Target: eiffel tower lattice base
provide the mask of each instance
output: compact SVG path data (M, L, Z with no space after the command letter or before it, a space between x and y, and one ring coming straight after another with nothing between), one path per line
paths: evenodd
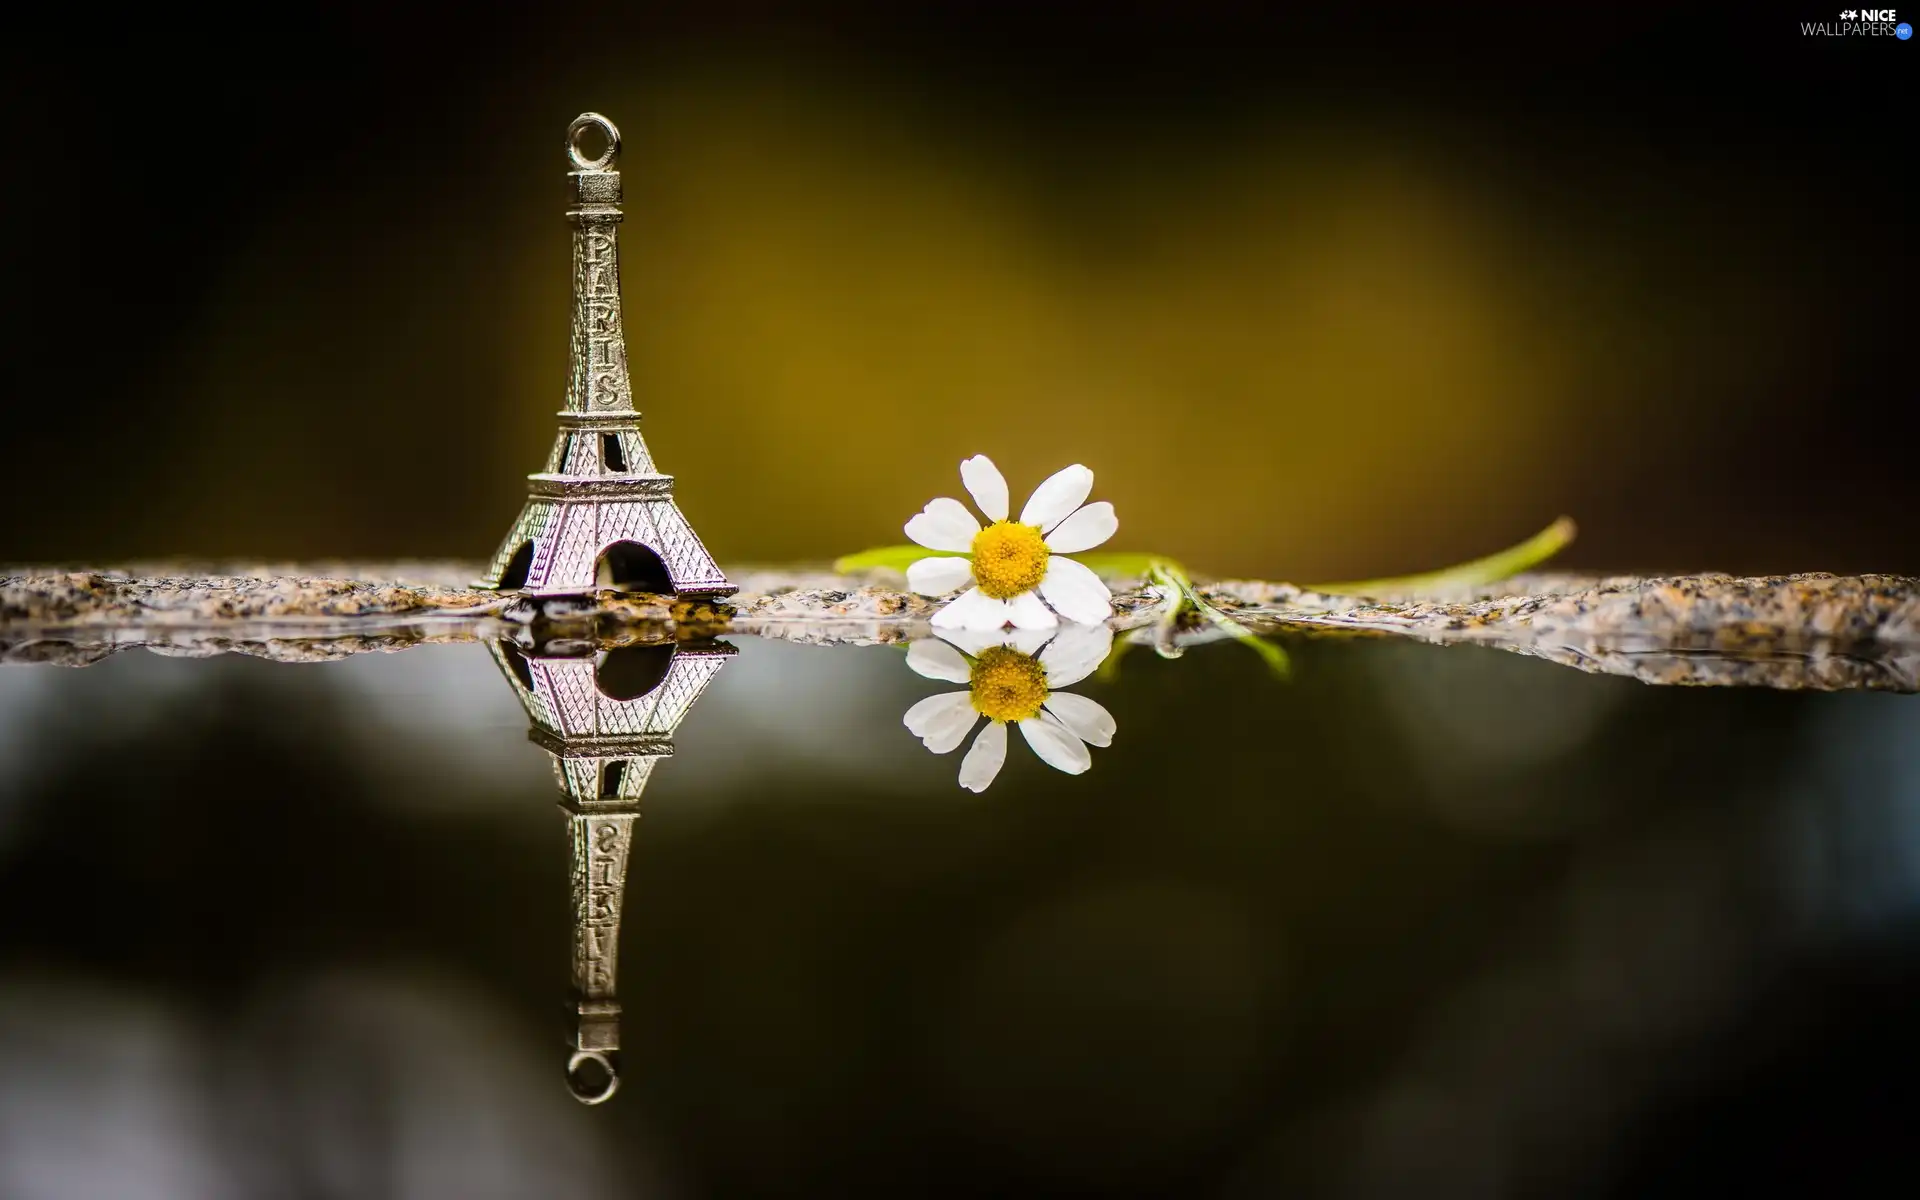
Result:
M493 560L481 585L489 588L522 589L534 594L577 594L594 590L602 558L617 554L623 544L645 547L656 555L672 590L679 595L727 595L734 590L671 498L671 477L659 476L627 483L603 478L585 486L552 477L533 476L530 497Z

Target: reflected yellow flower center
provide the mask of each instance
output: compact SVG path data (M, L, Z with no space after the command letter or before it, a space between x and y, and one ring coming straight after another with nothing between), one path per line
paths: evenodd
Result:
M984 650L975 660L970 674L971 702L978 712L996 722L1018 722L1037 715L1049 694L1044 668L1037 659L1008 647L995 646Z
M1045 576L1049 552L1038 527L1010 521L1000 521L984 528L974 537L971 548L972 572L980 588L986 595L998 599L1007 599L1036 588Z

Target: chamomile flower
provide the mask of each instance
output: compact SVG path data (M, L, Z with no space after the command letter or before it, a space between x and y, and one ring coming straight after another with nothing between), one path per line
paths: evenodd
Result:
M1084 503L1093 485L1093 472L1078 463L1055 474L1037 487L1016 521L1009 519L1009 492L1003 475L985 455L977 455L960 464L962 481L989 523L983 527L959 500L944 497L933 500L904 526L907 536L920 545L949 555L919 559L907 569L908 587L922 595L939 596L967 587L932 616L935 628L996 630L1009 625L1029 631L1057 626L1060 617L1083 624L1103 623L1111 614L1111 592L1091 569L1063 555L1088 550L1107 541L1118 527L1111 502Z
M1086 678L1112 650L1113 635L1105 625L1066 625L1057 631L954 631L910 644L907 665L927 678L968 685L968 690L927 697L914 705L904 715L904 725L935 753L947 753L959 747L982 715L988 720L962 760L958 779L963 788L978 793L990 786L1006 759L1008 725L1018 725L1029 746L1045 763L1069 774L1081 774L1091 766L1090 746L1109 746L1117 725L1103 705L1085 697L1056 690Z

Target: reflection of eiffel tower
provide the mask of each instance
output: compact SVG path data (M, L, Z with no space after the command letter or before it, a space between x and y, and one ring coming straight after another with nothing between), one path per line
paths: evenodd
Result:
M734 591L679 509L673 497L673 477L658 473L640 431L629 380L622 320L617 227L622 218L620 172L609 169L619 155L619 133L605 117L590 112L577 117L568 131L573 249L571 368L559 434L543 471L529 476L529 499L492 561L480 586L548 594L592 592L603 567L614 584L685 595L726 595ZM580 136L595 129L606 139L603 153L589 160L581 151Z
M611 1096L618 1084L619 1018L616 984L619 925L632 832L642 792L657 762L673 753L673 732L735 648L719 642L620 647L595 654L589 646L570 654L527 652L505 638L489 647L534 723L528 738L549 751L571 834L574 943L572 958L573 1023L567 1081L578 1099L596 1104Z

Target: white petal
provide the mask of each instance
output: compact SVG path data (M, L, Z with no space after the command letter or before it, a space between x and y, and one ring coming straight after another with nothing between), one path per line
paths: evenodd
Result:
M1008 602L1010 618L1016 629L1033 631L1052 629L1060 623L1054 614L1033 591L1019 593Z
M959 500L942 497L930 501L922 512L908 521L904 531L913 541L930 549L963 552L971 548L972 540L981 528L978 522Z
M963 557L941 556L920 559L910 565L906 573L909 590L927 596L941 596L956 590L965 585L971 574L971 561Z
M1110 502L1102 501L1081 507L1052 530L1044 539L1050 550L1057 554L1066 554L1087 550L1106 542L1117 531L1117 518Z
M977 455L960 463L962 480L976 504L989 522L1005 521L1009 511L1009 498L1008 487L1003 475L987 456Z
M1092 570L1071 559L1056 555L1049 557L1047 571L1039 587L1040 593L1055 610L1070 621L1087 624L1103 622L1111 615L1111 592Z
M903 718L903 723L914 735L922 737L937 724L942 715L959 706L959 702L965 701L965 707L971 710L971 693L964 691L943 693L923 698L908 709Z
M976 793L984 791L997 776L1004 762L1007 745L1006 725L998 722L989 722L976 738L962 761L959 774L959 783L963 788Z
M1049 713L1044 713L1020 722L1021 731L1036 755L1049 765L1068 774L1080 774L1091 766L1091 756L1086 744Z
M1014 628L992 629L936 629L937 636L951 643L967 655L977 658L984 650L996 646L1005 646L1033 658L1051 640L1058 628L1058 624L1042 629L1030 630Z
M1037 488L1023 509L1020 519L1021 523L1036 526L1047 532L1074 512L1084 503L1092 488L1094 475L1087 467L1076 464L1054 474Z
M962 684L970 682L971 669L965 658L953 646L936 638L925 638L909 644L906 661L912 670L926 678Z
M1113 632L1104 625L1066 625L1040 654L1040 661L1046 670L1048 687L1055 688L1070 686L1092 673L1112 650Z
M1051 694L1045 704L1045 708L1059 718L1064 725L1079 738L1095 746L1105 747L1110 745L1117 726L1111 714L1099 703L1081 695L1056 691Z
M979 716L971 703L971 692L954 692L925 698L914 705L906 713L902 721L909 730L922 739L927 748L936 753L946 753L958 747Z
M1042 648L1051 640L1059 626L1057 622L1040 629L1026 629L1018 628L1008 631L1002 643L1030 657L1036 657Z
M936 627L937 636L953 645L966 655L977 658L985 649L994 646L1011 644L1016 632L1002 629L981 629Z
M949 602L930 619L935 628L959 628L983 630L998 630L1010 622L1010 612L1005 601L989 597L976 586Z

